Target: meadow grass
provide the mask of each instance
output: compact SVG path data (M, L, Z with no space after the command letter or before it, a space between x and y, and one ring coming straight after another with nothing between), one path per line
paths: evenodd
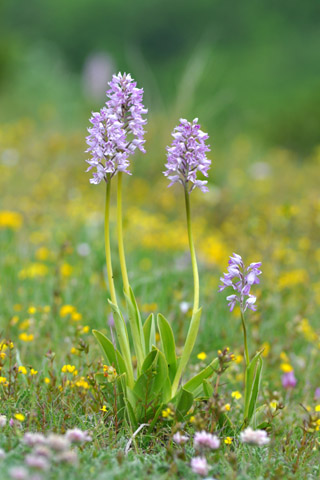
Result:
M194 453L191 440L183 450L172 441L172 433L182 428L191 438L195 430L211 428L211 414L216 406L213 401L196 403L188 422L182 426L172 418L161 417L154 430L137 435L127 456L124 449L133 432L128 424L117 422L112 388L104 395L96 382L95 373L103 371L103 361L90 330L95 328L109 333L109 310L103 239L103 212L104 192L89 185L80 153L84 150L83 132L65 133L38 128L30 119L0 126L1 138L0 283L1 357L0 414L7 416L7 424L0 428L0 446L7 453L1 464L0 478L7 479L12 466L23 465L28 448L20 442L25 431L64 433L75 426L91 433L92 441L78 447L78 462L71 465L57 462L41 478L96 479L139 478L197 478L188 465ZM220 409L228 405L230 418L236 423L243 409L243 397L231 393L243 391L244 362L239 311L229 314L224 293L217 294L219 279L233 251L240 253L247 262L262 260L262 282L256 290L259 308L248 316L249 344L251 353L263 348L264 370L258 404L261 408L258 423L267 422L271 445L261 448L243 445L236 434L220 432L221 448L208 456L212 477L231 479L319 478L319 427L315 389L320 386L319 359L320 338L317 323L320 301L320 201L318 183L320 164L319 150L302 161L292 151L276 148L262 149L245 137L237 137L228 148L213 153L213 164L210 177L210 193L206 196L193 194L194 235L200 270L202 317L200 331L186 378L215 357L219 349L229 347L236 359L221 377L219 388ZM192 276L182 197L160 177L164 162L151 122L148 157L135 159L136 176L124 180L124 227L129 277L144 319L152 312L164 314L171 323L180 348L183 344L192 306ZM296 388L285 390L281 383L281 376L290 366L298 381ZM121 291L120 267L114 254L114 273L116 288ZM112 228L115 220L114 205L111 210ZM116 252L116 231L111 241ZM184 302L188 302L186 314L182 313ZM27 373L18 370L23 365Z

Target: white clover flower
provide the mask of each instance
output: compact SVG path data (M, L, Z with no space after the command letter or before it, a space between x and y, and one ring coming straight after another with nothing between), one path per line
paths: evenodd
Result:
M2 428L6 426L7 421L7 417L4 415L0 415L0 427Z
M183 445L185 443L189 440L189 437L185 435L181 434L181 432L177 432L177 433L173 435L173 441L179 445Z
M270 442L270 438L268 436L266 431L264 430L254 430L250 427L248 427L240 434L240 438L243 443L246 443L254 445L262 446L266 445Z
M194 448L197 449L204 447L214 450L218 449L220 445L220 441L218 437L214 435L203 430L200 432L196 432L195 436L194 437Z
M73 429L66 432L66 438L72 443L81 443L88 442L92 440L92 436L91 438L86 431L83 431L77 428Z

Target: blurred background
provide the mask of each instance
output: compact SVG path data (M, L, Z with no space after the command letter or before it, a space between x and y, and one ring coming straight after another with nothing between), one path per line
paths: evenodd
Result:
M133 175L124 179L124 225L130 282L146 315L151 311L162 311L173 321L181 316L178 305L192 300L192 280L182 190L176 185L169 189L162 173L165 161L165 148L172 140L171 133L180 117L197 118L210 137L212 166L209 174L209 193L192 192L192 210L195 240L200 267L202 303L205 307L201 341L204 349L209 342L205 327L209 326L218 349L224 336L231 345L239 343L239 330L228 313L224 295L217 295L219 278L233 250L242 255L246 262L263 260L263 280L261 288L257 290L259 310L253 317L255 347L261 346L262 338L276 346L275 330L281 341L277 350L293 348L304 316L317 323L320 303L320 196L319 189L320 167L320 2L315 0L224 0L135 0L130 2L121 0L2 0L0 7L0 264L3 279L0 285L1 319L10 332L13 305L52 305L55 312L62 303L74 304L91 327L103 327L107 313L103 233L105 188L90 185L85 162L85 140L91 112L103 107L108 82L115 71L130 72L145 91L144 103L149 110L147 130L146 156L137 152L132 162ZM115 234L113 238L114 270L117 288L122 292Z
M319 31L320 3L315 0L252 1L184 0L136 0L132 2L121 0L60 0L53 1L30 0L26 3L16 0L2 0L0 7L0 98L1 118L6 121L30 115L42 125L50 121L74 127L84 124L91 110L102 105L106 83L113 72L129 71L145 90L145 100L151 115L171 113L172 119L181 116L198 116L217 142L223 144L239 133L248 133L266 144L281 145L308 154L319 140L320 118L320 35Z

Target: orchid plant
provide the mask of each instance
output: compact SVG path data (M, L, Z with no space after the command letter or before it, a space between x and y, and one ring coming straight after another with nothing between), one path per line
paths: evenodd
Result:
M245 393L244 416L243 425L247 427L256 412L256 405L260 384L262 369L262 360L261 355L263 350L256 353L251 360L250 357L248 347L246 323L245 322L245 313L247 309L256 311L256 297L250 293L252 285L260 283L259 277L262 273L260 269L261 262L252 263L246 268L240 255L235 253L230 257L228 271L220 278L221 284L219 288L220 292L227 288L233 288L234 293L226 297L231 312L237 304L239 305L244 342L245 366Z
M197 118L190 122L182 118L172 134L173 141L167 152L166 170L162 173L171 181L170 186L176 183L181 184L184 193L188 236L193 274L194 292L192 315L181 356L177 359L174 335L170 324L162 314L157 314L157 320L152 313L143 321L132 289L129 283L125 257L122 223L122 177L124 173L130 174L130 158L138 148L144 154L144 139L147 109L143 105L143 92L129 74L119 74L112 77L107 95L108 100L101 110L92 114L87 142L90 155L88 171L93 170L92 184L106 183L105 216L105 249L108 283L110 295L109 303L112 309L116 338L111 340L100 331L93 331L108 365L104 374L97 374L97 381L103 385L111 381L119 395L118 411L135 427L142 422L155 423L165 405L169 403L174 405L177 417L183 420L192 405L194 398L209 398L213 393L213 387L208 380L218 370L219 358L214 359L199 373L183 384L182 379L194 347L199 328L202 309L199 305L199 277L192 231L190 198L193 190L198 187L202 192L208 192L207 181L198 179L198 173L207 178L211 162L206 156L210 149L207 143L208 135L202 131ZM261 362L260 355L249 362L243 313L248 308L254 309L254 297L249 294L251 284L258 283L259 264L251 264L246 275L241 257L235 255L224 278L221 290L230 285L239 293L228 298L232 310L236 302L240 302L245 339L245 347L247 366L247 389L251 380L253 365ZM117 237L126 312L121 311L117 298L113 275L109 223L111 185L115 180L117 176ZM251 399L245 415L248 421L252 410ZM160 336L161 348L156 345L156 332ZM233 278L239 275L239 283L233 284ZM137 362L131 361L134 355Z

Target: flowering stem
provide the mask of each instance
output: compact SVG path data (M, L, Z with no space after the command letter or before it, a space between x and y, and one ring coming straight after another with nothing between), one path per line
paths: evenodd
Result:
M194 288L194 295L193 314L195 314L199 308L199 277L196 257L194 245L193 240L191 223L190 202L189 194L186 186L185 188L185 194L186 214L188 234L189 245L192 265L193 272Z
M175 396L176 392L177 392L180 380L188 362L196 340L199 328L201 313L201 309L199 309L199 278L196 257L192 234L191 224L190 205L189 193L185 186L185 195L186 211L188 235L192 266L193 270L194 286L194 300L192 316L184 347L172 386L172 396Z
M241 318L243 331L244 339L244 346L245 354L246 366L248 367L250 361L249 358L248 348L247 341L247 336L245 322L244 315L242 309L241 310Z
M117 306L117 300L116 295L113 278L113 274L111 258L110 238L109 223L110 203L111 181L109 177L106 184L106 190L105 213L105 247L106 261L108 280L111 298L112 302Z
M129 284L126 265L124 247L123 239L122 220L122 172L118 172L118 178L117 201L117 228L118 244L120 263L123 282L124 290L125 294L129 296Z

